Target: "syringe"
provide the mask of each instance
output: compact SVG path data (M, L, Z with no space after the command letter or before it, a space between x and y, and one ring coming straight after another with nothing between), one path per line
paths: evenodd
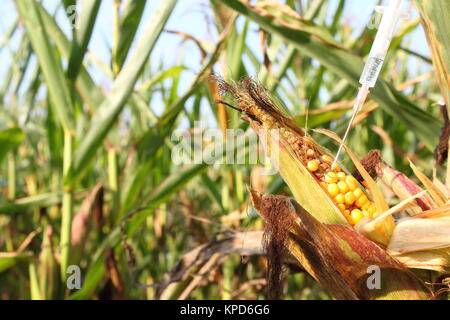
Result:
M376 6L376 11L383 14L376 36L361 76L359 82L361 84L354 104L351 118L333 163L332 167L334 166L338 158L354 120L357 114L361 109L370 91L370 88L374 87L380 72L394 33L399 20L405 17L406 14L401 11L401 7L403 0L390 0L388 7L380 6Z

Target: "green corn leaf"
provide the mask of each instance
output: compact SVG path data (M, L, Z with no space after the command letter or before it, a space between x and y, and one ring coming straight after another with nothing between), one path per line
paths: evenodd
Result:
M88 1L83 4L82 10L78 17L79 23L78 28L73 28L73 34L74 38L72 42L72 46L70 56L69 63L67 71L67 75L70 80L75 80L80 70L83 60L86 51L90 40L97 16L100 6L102 0L91 0L93 1Z
M23 132L20 128L14 127L16 128L11 128L6 130L0 131L0 164L4 158L7 154L9 152L17 148L22 141L25 137L24 133Z
M80 65L80 72L76 80L75 85L80 95L90 108L93 110L97 109L103 99L102 93L99 87L97 87L93 80L83 65ZM63 32L59 27L54 19L39 3L35 4L38 8L47 32L54 41L59 51L64 58L69 59L71 51L71 43Z
M69 90L62 67L54 48L49 41L49 37L45 28L42 28L43 23L43 19L40 14L37 3L32 0L17 0L16 3L18 10L25 23L26 30L39 61L40 66L46 81L54 109L60 123L65 130L73 131L75 127L74 125L73 108Z
M131 46L133 40L135 36L141 21L142 15L145 9L146 1L136 0L130 0L125 2L124 7L121 14L119 24L119 31L117 47L113 49L113 70L118 71L122 68Z
M258 24L267 31L276 34L295 46L299 51L308 56L317 60L330 71L338 76L347 80L355 88L359 88L359 78L364 65L362 59L345 50L338 46L325 35L321 32L319 27L305 27L301 26L296 29L289 27L278 18L272 18L269 16L263 16L256 11L237 0L224 0L223 2L238 12L244 15ZM371 92L371 97L387 112L403 123L423 141L429 150L433 150L437 144L439 133L440 122L436 119L415 105L399 92L389 83L382 79L379 79L377 85Z
M450 28L450 5L449 1L443 0L436 0L432 1L424 0L414 0L420 12L422 21L427 37L428 42L432 56L434 65L436 69L436 74L447 109L450 110L450 41L448 35L448 31Z
M80 179L102 143L124 106L133 89L136 82L158 38L176 3L176 0L169 0L163 2L151 18L147 26L143 31L143 36L140 40L135 51L130 58L130 60L124 67L113 84L110 95L106 98L96 112L92 120L93 124L82 141L74 155L72 164L65 183L71 185Z
M61 195L53 193L42 193L37 195L24 198L18 199L13 202L9 202L1 201L0 204L0 214L12 214L18 212L25 211L35 207L44 207L59 203L61 200Z

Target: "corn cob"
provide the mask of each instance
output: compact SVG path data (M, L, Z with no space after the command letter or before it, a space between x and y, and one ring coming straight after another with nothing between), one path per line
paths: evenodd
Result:
M333 158L315 145L306 135L302 137L297 135L291 129L280 129L281 135L287 140L297 156L302 162L308 170L318 181L321 187L328 193L347 220L351 225L355 225L364 217L372 218L378 215L375 204L369 200L367 196L360 186L357 180L352 175L346 174L336 163L332 168Z
M296 156L328 194L345 218L352 226L356 224L364 217L372 218L378 215L374 202L370 201L356 179L352 175L346 174L336 163L332 168L333 158L326 151L315 142L294 122L281 114L279 110L275 109L275 105L266 89L249 78L245 78L236 85L231 85L220 79L215 78L221 90L231 94L237 101L240 107L235 109L242 111L247 116L247 120L253 125L266 130L279 129L280 139L286 141Z

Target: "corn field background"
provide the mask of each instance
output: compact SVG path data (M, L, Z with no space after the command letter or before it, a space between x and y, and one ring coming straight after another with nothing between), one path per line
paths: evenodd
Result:
M264 159L249 164L254 140L225 145L222 152L244 153L242 162L220 163L218 153L196 161L175 162L173 156L182 135L194 136L206 128L222 134L251 131L238 112L216 102L222 95L216 84L207 79L211 73L219 74L231 82L248 75L257 78L284 106L294 120L333 154L337 151L337 142L310 129L326 128L342 136L347 125L361 70L376 33L374 7L384 1L325 0L240 1L236 0L175 0L153 1L121 0L62 1L2 0L0 31L0 299L265 299L267 262L260 243L264 223L250 203L249 185L261 193L291 195L290 191L278 174L265 175L268 165ZM373 149L380 149L384 161L411 177L410 159L428 175L446 176L446 164L437 164L434 157L443 125L449 94L449 42L442 42L450 20L450 6L445 0L425 1L406 1L409 18L402 22L395 34L378 84L356 121L347 144L356 154L363 156ZM334 299L331 294L293 261L286 264L283 299ZM71 275L71 266L80 267L81 288L67 288ZM355 166L345 154L341 162L351 170ZM399 200L388 192L385 199L393 206ZM213 143L213 138L205 136L199 140L204 146ZM436 33L429 34L423 24L429 24Z

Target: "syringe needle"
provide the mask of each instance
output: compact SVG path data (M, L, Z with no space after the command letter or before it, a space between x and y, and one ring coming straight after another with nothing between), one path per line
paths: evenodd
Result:
M332 164L332 168L334 167L345 142L357 113L362 107L369 93L370 88L374 87L380 72L397 24L400 19L406 17L401 11L401 7L403 0L390 0L388 7L377 7L378 10L382 10L383 16L380 25L370 52L369 57L359 81L362 86L360 87L353 109L353 113L335 158Z
M370 91L367 87L363 85L359 90L358 93L356 100L353 107L352 115L346 130L339 147L338 151L334 160L331 168L333 168L337 161L339 157L339 155L347 138L349 132L356 116L361 109Z

